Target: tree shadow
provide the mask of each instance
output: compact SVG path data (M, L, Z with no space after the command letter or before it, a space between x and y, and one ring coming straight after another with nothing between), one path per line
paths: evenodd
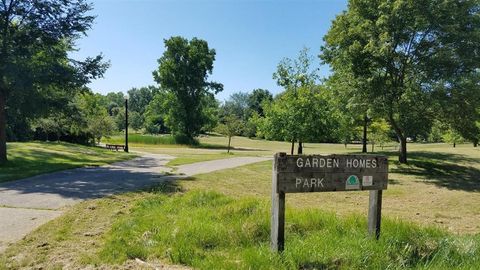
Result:
M174 188L176 179L182 176L170 175L161 172L163 167L159 164L158 160L150 157L141 157L130 161L116 163L112 165L97 167L88 167L50 173L0 184L0 205L19 207L34 208L57 209L67 205L70 205L78 201L103 197L134 190L164 187L162 185L168 182L169 188Z
M480 163L480 158L474 158L459 154L442 153L418 151L419 152L410 152L409 157L408 164L400 164L396 161L392 162L397 166L390 169L390 172L399 173L416 176L423 179L416 180L419 182L424 182L433 184L453 190L461 190L471 192L476 192L480 191L480 169L467 165L470 164L476 164Z
M10 159L7 163L0 165L0 183L16 179L19 175L26 177L39 174L40 173L48 173L56 171L69 169L77 167L81 164L87 167L90 166L99 166L100 164L104 164L105 159L96 159L92 159L85 155L76 155L72 153L62 153L58 151L42 152L31 149L24 149L21 156L16 156ZM111 156L112 160L115 156ZM106 160L109 160L107 155ZM92 153L96 155L98 153Z
M402 185L402 184L399 180L390 178L388 180L388 184L391 185Z

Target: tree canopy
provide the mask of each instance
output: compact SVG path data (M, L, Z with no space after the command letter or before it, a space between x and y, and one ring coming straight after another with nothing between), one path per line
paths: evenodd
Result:
M325 44L322 48L321 58L330 65L335 73L352 80L350 91L358 96L363 103L371 104L370 108L388 120L401 143L399 161L403 163L407 162L406 149L406 133L405 118L411 116L412 109L418 106L418 100L426 100L429 107L434 99L435 86L439 83L446 85L464 75L474 73L479 66L480 38L480 26L479 5L477 0L455 1L434 0L430 1L386 0L351 0L346 11L336 17L328 33L324 38Z
M223 90L223 84L208 81L208 76L212 74L215 57L215 50L209 48L207 42L201 39L193 38L191 41L179 36L164 40L166 49L162 57L158 59L159 67L153 74L155 81L160 84L161 88L168 92L168 99L171 101L166 122L172 132L176 135L184 136L188 139L193 141L193 138L201 132L202 127L206 120L202 107L205 97L219 92Z
M101 76L107 67L102 61L102 56L88 58L83 61L76 61L69 58L67 53L74 49L75 40L85 33L92 25L94 17L87 14L91 10L91 6L82 0L41 0L35 1L8 0L0 2L0 163L7 161L6 150L6 133L7 115L9 121L16 119L26 119L29 113L48 113L48 109L57 103L58 98L65 98L65 92L78 89L93 79ZM65 104L64 100L57 104ZM36 106L32 106L34 102Z

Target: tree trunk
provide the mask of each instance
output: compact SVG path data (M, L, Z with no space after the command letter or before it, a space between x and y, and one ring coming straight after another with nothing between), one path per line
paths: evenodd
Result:
M231 140L231 136L229 136L228 144L227 153L231 152L230 151Z
M375 145L372 141L371 146L372 144L372 148L371 152L374 152L374 145Z
M6 135L6 97L4 93L0 90L0 164L5 163L7 160L7 154Z
M479 142L477 141L479 140L476 140L473 142L473 146L476 147L477 147Z
M299 155L303 154L303 146L301 141L299 141L298 144L297 154Z
M407 145L406 136L405 136L393 117L392 113L390 113L389 116L389 121L392 126L394 129L400 144L399 151L399 162L402 163L406 164L407 162Z
M294 147L295 141L296 140L292 139L291 146L291 155L295 154L294 153Z
M364 119L363 134L363 139L362 143L363 145L362 149L362 153L367 153L367 125L368 119L366 115L365 115Z
M403 136L399 136L400 143L399 154L399 162L405 164L407 163L407 142L405 137Z
M456 142L453 143L453 148L457 147L456 146Z

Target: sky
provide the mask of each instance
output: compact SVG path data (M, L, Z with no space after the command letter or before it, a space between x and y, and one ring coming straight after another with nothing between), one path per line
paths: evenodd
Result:
M125 92L134 87L156 85L153 79L152 72L158 68L157 59L161 57L164 51L164 40L174 36L182 36L189 39L195 37L206 40L211 48L216 49L216 57L213 72L209 79L224 84L224 90L216 96L221 101L228 99L230 95L236 92L249 92L257 88L267 89L274 94L282 91L272 76L282 58L296 58L302 48L307 47L316 60L314 64L320 68L319 74L324 77L329 75L329 66L321 66L318 57L323 37L327 32L335 16L347 8L347 0L300 0L296 1L276 0L168 0L90 0L93 4L92 14L97 17L87 36L77 40L78 51L72 53L72 58L79 60L102 53L111 66L101 79L94 80L89 86L94 92L105 94L109 92Z

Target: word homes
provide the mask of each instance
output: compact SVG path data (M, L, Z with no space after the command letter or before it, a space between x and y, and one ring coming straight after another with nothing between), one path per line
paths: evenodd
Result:
M326 158L318 157L312 156L314 157L298 157L296 160L296 164L298 168L340 168L342 165L346 168L370 168L374 169L378 167L377 158L373 157L358 158L346 158L344 164L340 165L340 159L334 158Z

